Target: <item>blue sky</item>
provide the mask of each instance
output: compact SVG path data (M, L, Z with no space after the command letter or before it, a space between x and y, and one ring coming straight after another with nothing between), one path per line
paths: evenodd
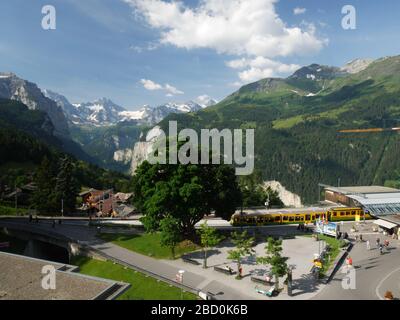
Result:
M240 85L268 76L285 76L291 73L299 66L316 63L340 66L352 59L360 57L378 58L383 56L400 54L400 22L400 0L371 1L367 0L333 1L301 0L222 0L184 1L178 4L165 0L2 0L0 4L0 71L10 71L45 88L64 94L72 102L90 101L100 97L107 97L132 111L145 104L154 105L169 101L186 101L205 94L220 100L236 90ZM341 25L342 14L341 9L346 3L356 7L357 19L356 30L344 30ZM57 30L43 30L41 26L42 15L41 10L44 5L53 5L56 9Z

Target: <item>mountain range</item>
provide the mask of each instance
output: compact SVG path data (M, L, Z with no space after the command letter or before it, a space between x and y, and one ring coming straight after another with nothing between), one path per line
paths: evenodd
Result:
M42 90L43 95L55 102L59 108L63 111L68 123L70 133L74 141L78 143L85 152L95 159L95 163L109 169L126 172L130 170L129 154L131 154L130 149L134 148L135 143L139 140L142 131L155 125L171 113L184 113L195 112L207 107L214 105L218 102L205 95L198 98L198 102L190 101L183 103L170 102L153 107L146 105L136 111L130 111L119 105L107 98L98 99L92 102L72 103L64 96L50 90Z
M211 101L207 104L192 101L185 103L169 103L155 107L145 106L137 111L129 111L105 98L93 102L72 104L65 97L47 90L41 91L36 85L9 73L0 73L0 98L17 101L27 106L28 110L37 110L42 113L34 128L35 132L45 131L49 135L70 142L95 159L96 163L104 167L128 172L142 161L152 141L145 141L150 133L158 132L160 128L167 130L169 119L178 121L179 129L192 128L198 131L204 128L232 129L255 128L255 174L261 176L264 181L278 180L288 190L301 196L304 203L314 203L318 198L318 183L336 185L339 178L343 185L397 184L400 179L400 142L397 135L378 134L362 135L338 135L340 129L397 126L400 118L400 56L377 59L356 59L341 67L335 67L313 64L301 68L286 78L267 78L244 86L218 103ZM17 108L14 104L4 103L5 108ZM1 117L13 118L11 113L4 113ZM24 131L29 132L29 123L23 125Z
M71 104L66 97L50 90L44 89L43 94L48 98L56 102L63 111L70 124L77 125L107 126L114 125L120 122L132 121L139 125L154 125L171 113L178 113L195 112L217 103L216 101L210 98L206 101L201 101L206 104L200 104L193 101L189 101L185 103L175 103L171 102L154 107L146 105L136 111L130 111L116 104L108 98L102 98L91 102L77 103Z

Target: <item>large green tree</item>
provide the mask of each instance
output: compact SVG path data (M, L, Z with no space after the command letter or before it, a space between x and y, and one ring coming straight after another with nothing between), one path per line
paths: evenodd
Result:
M224 219L229 219L241 201L240 192L233 169L224 165L193 165L151 164L145 160L139 167L134 178L135 205L144 215L142 221L147 231L154 231L159 230L161 220L168 215L179 221L179 229L183 237L191 238L196 235L194 227L204 216L213 212Z

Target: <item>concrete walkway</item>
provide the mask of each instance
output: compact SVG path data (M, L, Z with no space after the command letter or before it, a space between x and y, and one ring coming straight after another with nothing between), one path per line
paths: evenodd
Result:
M189 271L181 260L181 263L176 265L167 263L167 261L159 260L136 253L109 242L102 242L104 243L89 244L90 246L103 253L107 256L135 267L145 270L154 274L159 275L175 282L179 269L185 269L183 284L190 287L206 292L210 292L216 295L217 299L227 300L248 299L252 299L251 297L246 295L236 288L229 286L227 286L221 282L213 280L210 282L206 275L204 275Z

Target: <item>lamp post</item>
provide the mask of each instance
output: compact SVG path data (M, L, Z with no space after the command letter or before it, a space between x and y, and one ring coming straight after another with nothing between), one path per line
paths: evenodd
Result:
M183 285L183 276L185 272L184 270L180 270L178 271L179 275L179 279L181 284ZM181 287L181 300L183 300L183 287Z
M15 210L17 216L18 214L18 196L17 185L15 181Z
M61 199L61 215L63 218L64 214L64 201L65 200Z

